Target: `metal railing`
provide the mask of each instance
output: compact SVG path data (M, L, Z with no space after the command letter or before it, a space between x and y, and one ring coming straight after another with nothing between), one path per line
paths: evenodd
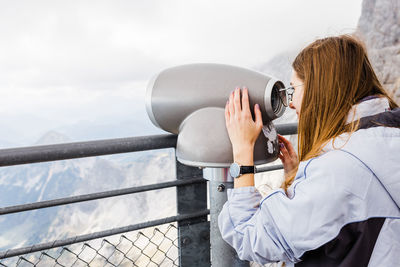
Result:
M15 213L107 198L173 187L177 187L177 215L141 223L73 237L19 248L10 249L0 252L0 266L6 266L4 259L19 257L17 265L28 263L33 266L38 266L49 260L53 261L55 266L70 266L60 262L67 255L74 255L73 264L103 266L96 261L104 261L103 265L120 266L148 266L152 264L159 266L166 261L175 266L210 266L210 226L207 217L209 213L207 206L207 180L202 178L202 169L186 166L176 161L176 169L177 179L174 181L87 194L12 206L0 208L0 215ZM177 135L166 134L150 136L91 141L8 149L0 149L0 166L6 166L89 157L122 153L134 152L167 148L175 148L177 140ZM170 242L170 248L162 250L149 238L149 243L155 245L164 257L160 264L153 260L151 255L147 255L148 261L145 265L137 264L138 258L127 256L131 250L138 247L134 238L128 238L127 233L144 229L152 227L153 231L164 235L172 229L176 229L176 235L167 238ZM281 135L293 134L297 133L297 124L288 124L276 125L277 130ZM81 256L89 249L95 252L94 257L85 259ZM81 250L73 251L65 246L82 243ZM167 255L171 247L175 247L178 252L175 259ZM102 242L97 249L87 241L97 240L102 238ZM114 236L120 234L119 241L112 243L106 237ZM40 253L36 260L29 259L22 255ZM261 171L281 169L282 165L265 167ZM163 232L153 227L167 225L167 231ZM120 259L111 262L110 258L120 254ZM107 245L108 255L99 252ZM51 255L48 250L61 249L56 253ZM130 242L127 249L120 244ZM144 234L140 231L137 236Z

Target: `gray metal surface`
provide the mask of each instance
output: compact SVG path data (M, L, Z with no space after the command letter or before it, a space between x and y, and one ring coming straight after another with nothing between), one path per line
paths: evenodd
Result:
M146 96L146 107L149 117L156 126L169 132L179 135L176 149L178 160L186 165L204 167L228 167L232 160L232 149L225 125L224 108L231 92L238 86L246 86L249 90L249 97L252 114L255 102L259 104L264 124L268 125L270 121L282 115L285 109L279 97L278 89L284 87L283 83L259 72L237 67L219 64L191 64L170 68L163 71L151 80L148 86ZM276 133L274 137L271 133L267 138L261 134L256 142L254 159L257 164L269 163L277 158L277 144L274 151L266 147L270 139L275 145Z
M297 131L298 123L289 123L285 124L276 124L275 126L277 130L278 133L282 135L288 135L297 134Z
M193 266L204 267L208 267L211 265L210 256L210 221L205 221L192 224L181 225L178 230L179 240L179 267L189 267Z
M256 172L258 173L271 171L283 169L283 165L279 164L280 165L264 166L256 166Z
M187 165L202 167L225 168L229 166L233 161L233 155L232 146L227 132L225 126L224 109L212 107L202 109L194 112L182 123L178 137L176 152L179 161ZM262 134L260 134L255 144L254 157L255 164L264 164L275 160L278 156L279 151L276 133L268 138ZM274 148L269 151L268 146Z
M268 110L272 111L271 103L265 103L266 94L270 100L271 91L265 91L267 88L271 90L275 84L280 82L262 73L239 67L220 64L194 64L178 66L164 70L152 79L147 88L146 101L146 107L150 118L154 124L169 132L178 134L181 123L194 111L209 107L217 107L224 108L231 92L237 87L241 87L246 86L249 90L250 105L254 106L257 102L260 106L265 124L278 117L275 113L267 113ZM280 105L279 114L286 108L282 105ZM273 84L268 85L271 79ZM282 87L283 83L278 85Z
M225 174L229 172L226 170L221 172L217 170L218 171L211 172L214 174L214 179L209 181L210 209L210 228L211 250L211 262L213 267L223 267L227 266L232 267L249 267L249 262L240 260L237 255L236 251L228 244L222 239L218 226L218 216L223 206L227 200L227 196L226 192L228 188L233 188L233 182L219 182L229 180L229 178L223 177L215 177L218 174ZM220 191L219 188L223 183L224 187L224 191Z
M0 166L8 166L21 164L43 162L79 158L103 155L141 151L166 148L175 147L176 145L177 136L169 134L159 135L138 137L134 137L102 140L82 142L67 143L61 144L26 147L22 148L0 149Z
M201 177L188 178L183 180L179 180L167 182L148 185L107 191L76 196L43 201L25 204L6 207L0 208L0 215L20 212L51 207L87 201L124 195L166 188L177 186L180 186L192 184L204 184L204 178Z
M112 229L74 237L61 240L57 240L45 243L37 244L32 246L8 250L0 252L0 259L12 257L34 252L40 251L53 248L65 246L90 240L114 235L128 232L149 227L154 226L160 225L173 222L178 221L178 222L188 220L200 217L205 217L209 214L209 210L204 210L193 213L174 216L164 218L147 222L116 228Z
M181 267L198 266L210 267L210 228L207 216L203 216L180 221L178 223L179 255L179 262ZM207 180L203 179L203 183L190 184L179 186L177 188L177 208L178 214L184 214L191 213L207 209ZM191 177L202 175L202 171L198 168L186 166L176 161L176 169L177 179L183 181L192 179Z
M221 182L233 182L234 180L234 178L232 178L229 172L229 168L204 168L203 171L203 177L208 180L211 180Z

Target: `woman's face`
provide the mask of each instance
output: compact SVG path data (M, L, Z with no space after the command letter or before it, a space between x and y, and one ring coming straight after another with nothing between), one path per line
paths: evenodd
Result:
M289 107L296 110L296 113L298 117L300 113L300 112L303 95L303 91L304 87L303 82L299 77L298 79L297 73L293 70L292 74L291 79L290 85L294 87L294 91L292 99L292 101L289 105Z

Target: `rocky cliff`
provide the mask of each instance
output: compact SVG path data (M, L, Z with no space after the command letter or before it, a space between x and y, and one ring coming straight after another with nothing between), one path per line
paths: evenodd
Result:
M359 21L356 34L365 42L371 62L373 65L381 82L398 104L400 104L400 0L364 0L362 6L362 12Z

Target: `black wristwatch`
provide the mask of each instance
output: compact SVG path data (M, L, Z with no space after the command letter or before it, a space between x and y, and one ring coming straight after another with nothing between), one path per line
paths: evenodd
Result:
M254 165L252 166L241 166L237 163L232 163L229 170L231 177L236 178L237 178L244 174L253 173L253 174L255 173L255 169Z

